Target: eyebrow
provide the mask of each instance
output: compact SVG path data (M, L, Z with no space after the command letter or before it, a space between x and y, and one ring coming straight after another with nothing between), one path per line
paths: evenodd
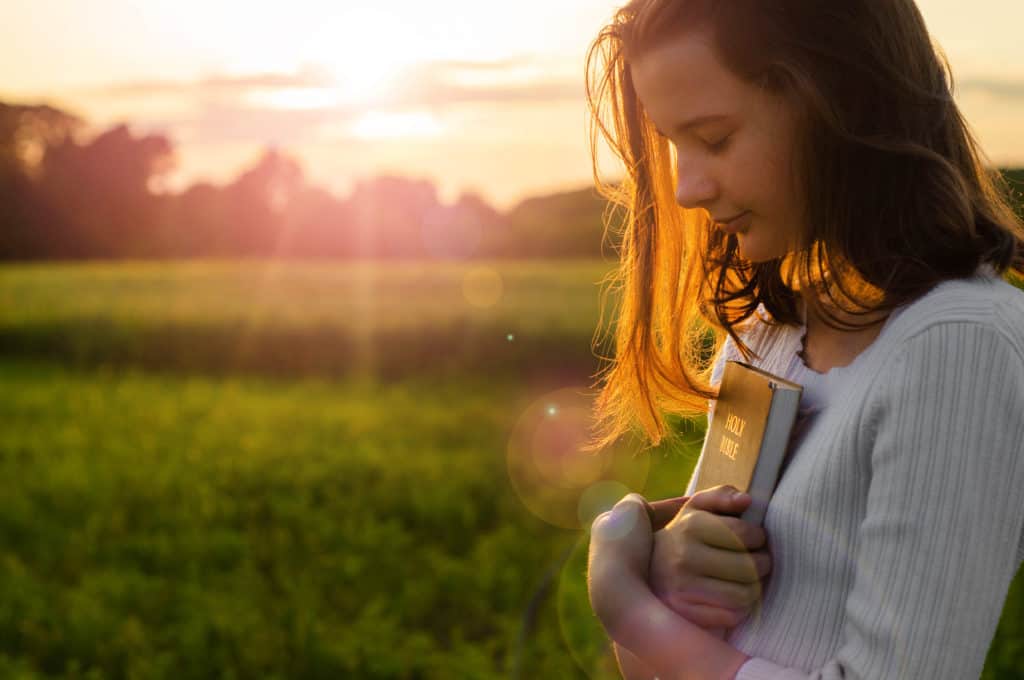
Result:
M728 118L729 116L722 114L709 114L696 117L676 125L673 132L680 133L686 132L688 129L708 123ZM656 131L662 136L665 137L669 136L656 127Z

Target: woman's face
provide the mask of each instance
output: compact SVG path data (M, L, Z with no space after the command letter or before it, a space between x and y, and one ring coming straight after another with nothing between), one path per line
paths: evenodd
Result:
M795 127L788 105L781 97L759 89L738 78L721 63L713 49L710 35L701 31L691 31L641 54L630 66L636 91L648 118L673 145L677 156L676 200L683 208L704 208L717 223L744 215L737 223L740 255L753 263L783 257L795 249L802 219L802 196L796 195L791 164Z

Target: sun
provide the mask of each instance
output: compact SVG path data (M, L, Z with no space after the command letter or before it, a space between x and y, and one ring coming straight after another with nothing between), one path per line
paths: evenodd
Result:
M355 64L344 62L332 65L331 69L336 77L336 90L339 99L343 102L355 105L369 106L384 100L393 93L394 87L406 65L396 62L390 63L378 62L370 64Z
M305 58L318 64L335 78L338 98L344 103L365 109L373 108L392 95L402 74L424 59L432 48L414 28L392 12L364 5L344 8L325 15L325 19L317 31L310 36L303 52Z
M341 3L323 0L323 14L318 14L314 29L300 37L290 36L289 49L281 51L290 54L293 67L299 75L292 86L264 87L248 93L247 100L252 106L286 110L328 111L333 121L321 125L330 135L372 141L411 139L426 140L445 136L448 120L431 101L439 93L429 92L433 65L454 59L452 50L458 48L424 29L421 11L399 11L396 3ZM459 57L471 61L470 54Z

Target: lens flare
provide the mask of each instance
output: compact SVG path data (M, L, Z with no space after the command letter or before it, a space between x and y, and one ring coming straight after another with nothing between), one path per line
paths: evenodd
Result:
M578 508L578 517L582 527L589 527L595 518L602 513L608 511L621 499L630 492L630 489L620 482L613 480L602 480L591 485L584 490L580 497Z
M611 446L593 453L581 451L590 434L592 423L592 396L583 388L564 388L538 398L522 413L511 433L508 446L508 471L511 483L526 508L541 519L556 526L573 529L589 526L595 516L612 505L630 491L643 489L649 469L649 458L624 444Z

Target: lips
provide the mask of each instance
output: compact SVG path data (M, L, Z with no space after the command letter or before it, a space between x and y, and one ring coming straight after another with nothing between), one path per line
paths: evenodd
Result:
M749 224L750 213L747 211L729 219L724 222L716 222L717 226L727 233L732 234L745 230Z

